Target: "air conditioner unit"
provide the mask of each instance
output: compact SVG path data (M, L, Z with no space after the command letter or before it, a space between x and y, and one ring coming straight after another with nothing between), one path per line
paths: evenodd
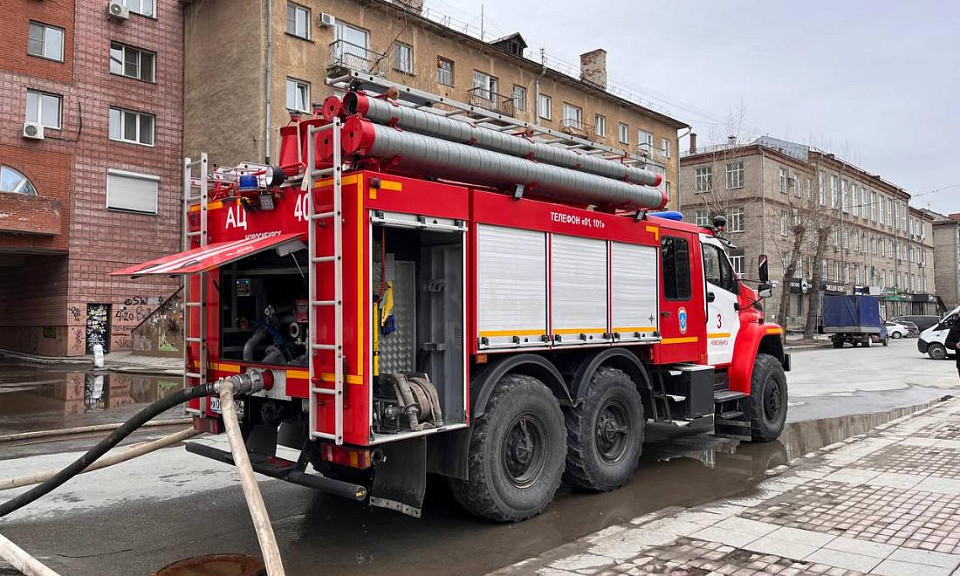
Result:
M22 137L26 139L40 140L44 140L44 129L43 125L37 122L25 122L23 126Z
M108 17L119 20L125 20L129 19L129 10L122 2L114 0L109 2L107 6L107 11Z
M334 27L336 24L336 18L332 14L326 13L321 13L318 18L318 25L321 27Z

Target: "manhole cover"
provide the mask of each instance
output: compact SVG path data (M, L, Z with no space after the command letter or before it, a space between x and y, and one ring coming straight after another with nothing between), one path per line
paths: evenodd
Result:
M219 555L210 555L185 559L169 565L156 572L152 576L266 576L265 566L260 559L250 556L239 554L221 554Z

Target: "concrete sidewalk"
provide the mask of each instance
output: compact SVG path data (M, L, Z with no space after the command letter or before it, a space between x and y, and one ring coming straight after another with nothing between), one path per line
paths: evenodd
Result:
M183 373L183 357L160 357L137 355L129 351L110 352L104 355L104 369L120 372L177 376ZM71 365L93 369L94 365L93 355L65 357L53 357L30 354L0 349L0 359L25 364L48 365Z
M769 478L751 495L688 509L674 508L637 518L629 523L611 527L528 560L497 571L497 575L541 574L545 576L647 574L698 576L811 575L850 576L869 574L892 576L960 576L960 400L954 399L875 428L873 432L833 444L768 472Z

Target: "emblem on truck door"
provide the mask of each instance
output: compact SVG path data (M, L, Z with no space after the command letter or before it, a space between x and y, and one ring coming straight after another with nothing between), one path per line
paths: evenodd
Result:
M686 309L684 307L680 307L678 311L678 320L679 328L681 333L686 333L687 329L687 320L688 318Z

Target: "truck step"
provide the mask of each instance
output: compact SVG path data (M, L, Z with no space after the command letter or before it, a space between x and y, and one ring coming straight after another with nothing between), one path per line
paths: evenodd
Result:
M728 422L735 423L738 425L744 423L749 424L743 412L738 410L731 410L729 411L722 412L717 416L718 422Z
M282 458L255 453L249 453L252 468L256 472L264 475L283 480L319 491L354 500L361 501L367 497L367 487L360 485L341 481L315 474L309 474L297 469L297 463ZM235 464L231 453L207 445L194 442L185 443L186 451L232 465Z
M746 397L746 394L739 392L726 390L718 391L720 390L714 392L714 400L716 404L718 404Z
M714 431L713 435L717 437L733 439L743 441L751 441L752 437L749 431L745 432L739 430L723 429L718 428Z

